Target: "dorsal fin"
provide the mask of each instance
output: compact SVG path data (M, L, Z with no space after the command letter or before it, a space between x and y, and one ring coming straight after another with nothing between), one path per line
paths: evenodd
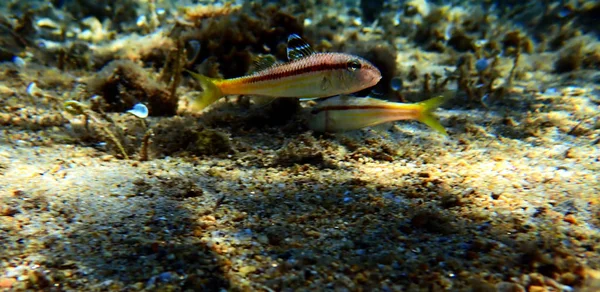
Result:
M287 48L287 56L289 61L300 59L308 56L314 53L314 51L310 45L299 36L296 34L292 34L288 37Z
M249 74L264 70L273 66L278 63L276 57L272 55L268 54L269 55L260 55L255 57L252 64L249 69Z

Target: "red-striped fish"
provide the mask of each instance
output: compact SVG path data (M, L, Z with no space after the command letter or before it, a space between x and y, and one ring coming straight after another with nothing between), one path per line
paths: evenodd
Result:
M392 102L371 98L360 98L345 96L336 96L319 103L310 111L309 126L312 130L319 132L337 132L353 130L388 122L414 119L424 123L435 130L447 136L447 134L444 128L435 117L432 112L444 102L446 98L442 96L434 98L418 103L400 103Z
M381 75L380 71L368 61L357 56L341 53L316 53L297 35L293 34L288 39L288 56L289 62L282 64L277 64L265 69L246 76L230 79L213 79L199 74L191 73L201 84L203 91L192 103L193 107L197 109L203 109L225 95L245 95L275 97L320 98L343 94L350 94L375 85L380 81Z

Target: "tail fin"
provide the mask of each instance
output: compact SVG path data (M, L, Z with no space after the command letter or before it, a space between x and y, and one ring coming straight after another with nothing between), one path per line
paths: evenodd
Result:
M423 123L442 134L447 136L448 135L444 127L440 124L438 120L432 113L432 112L444 103L448 99L443 96L438 96L419 103L422 107L422 109L418 120Z
M187 72L200 82L203 90L201 94L197 97L192 100L192 107L196 110L201 110L207 107L216 101L224 95L221 90L215 83L216 79L209 78L209 77L189 71Z

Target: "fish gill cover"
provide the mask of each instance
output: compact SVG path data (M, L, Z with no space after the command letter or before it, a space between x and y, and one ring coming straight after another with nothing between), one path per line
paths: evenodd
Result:
M598 291L600 287L600 56L598 0L480 1L469 0L311 1L2 0L0 8L0 291L123 291L323 291ZM217 85L223 96L200 110L193 103L209 93ZM374 75L376 84L347 82ZM320 92L315 96L299 96L307 92Z

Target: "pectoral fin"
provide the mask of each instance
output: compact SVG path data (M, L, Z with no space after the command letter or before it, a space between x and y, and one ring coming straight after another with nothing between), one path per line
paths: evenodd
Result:
M323 78L321 82L320 87L322 91L327 91L330 87L331 89L332 84L330 79L325 76L323 76Z

